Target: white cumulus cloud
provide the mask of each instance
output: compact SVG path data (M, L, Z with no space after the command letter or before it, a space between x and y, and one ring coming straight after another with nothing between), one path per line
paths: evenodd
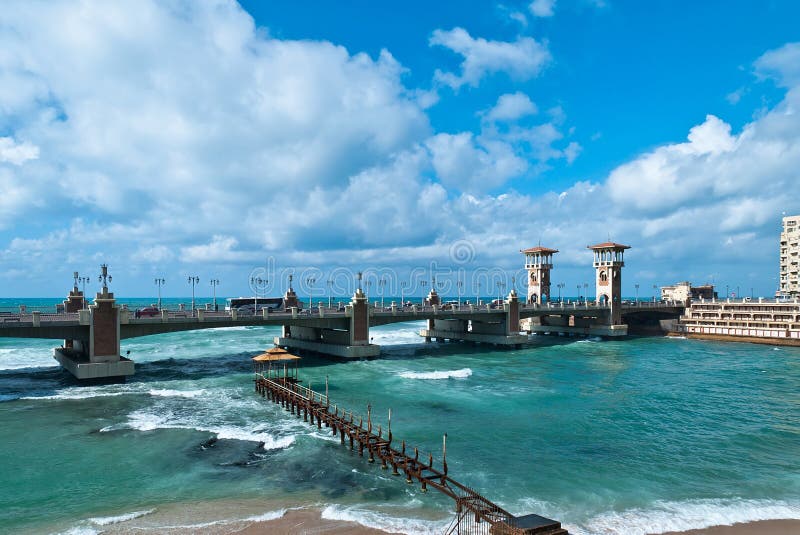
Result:
M525 116L536 114L538 110L536 106L526 94L519 92L501 95L498 99L494 107L489 110L485 114L485 118L490 121L513 121Z
M546 45L530 37L520 37L513 42L495 41L472 37L465 29L458 27L448 31L438 29L434 31L429 41L430 45L443 46L462 56L461 75L437 70L435 76L437 80L455 89L459 88L463 85L477 86L483 77L489 74L505 72L515 79L522 80L530 79L538 75L546 64L550 62L552 57Z
M532 14L537 17L550 17L554 15L554 11L556 0L533 0L529 6L529 9Z
M0 137L0 163L5 162L18 166L29 160L36 160L39 156L39 148L27 142L17 143L12 137Z

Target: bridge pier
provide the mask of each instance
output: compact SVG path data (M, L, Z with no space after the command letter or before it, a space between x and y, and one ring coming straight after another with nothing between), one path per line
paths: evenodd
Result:
M87 311L79 310L81 324L88 324L88 339L65 341L65 346L54 349L54 357L62 367L71 373L77 380L90 382L120 382L134 373L134 362L120 355L120 320L127 321L127 311L121 311L115 301L114 294L109 292L106 284L107 266L102 265L103 288L101 292L97 293L94 302ZM79 297L82 305L82 296L73 295L78 288L74 288L64 305L76 306Z
M359 287L353 297L350 304L346 306L345 317L337 322L333 320L321 321L320 326L290 324L282 326L282 336L274 337L274 345L281 347L311 351L323 354L345 358L364 358L375 357L380 354L380 346L370 343L369 330L369 317L371 312L366 296Z
M477 319L460 319L443 317L428 319L427 329L422 329L419 333L428 343L432 337L441 340L451 340L487 343L502 346L509 346L518 347L527 341L527 336L520 333L520 312L519 301L516 291L512 289L504 305L504 312L502 316L495 314L485 320ZM428 299L432 300L430 294ZM431 290L432 295L435 290Z

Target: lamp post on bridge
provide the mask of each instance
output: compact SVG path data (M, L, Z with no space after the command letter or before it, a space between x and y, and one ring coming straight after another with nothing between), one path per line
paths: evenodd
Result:
M159 311L161 310L162 306L161 291L161 287L165 284L165 279L163 278L155 278L154 281L158 288L158 307Z
M405 281L400 283L400 287L401 307L402 309L405 305L404 300L404 291L408 286L408 282L405 282Z
M218 309L216 298L216 286L220 284L218 279L212 279L211 278L210 283L212 287L213 297L213 306L215 311L219 310Z
M427 280L420 280L420 285L423 289L422 291L423 297L422 304L423 308L425 304L424 293L424 289L427 285Z
M461 300L463 288L463 281L459 280L457 280L456 285L457 289L458 301L458 306L460 310L461 304Z
M381 309L385 308L384 307L383 299L384 295L386 292L386 280L382 276L378 282L378 290L380 291L381 297Z
M76 282L82 283L83 301L83 308L86 309L88 305L85 288L86 284L90 281L88 276L78 276L76 280L78 281Z
M658 287L656 284L653 284L653 292L654 290L653 297L653 303L657 302L656 301L656 294Z
M306 279L306 281L309 286L309 311L313 306L313 287L316 281L316 278L310 277Z
M588 283L584 283L583 285L584 291L584 296L587 306L588 304Z
M635 285L635 293L636 297L635 299L637 306L638 304L639 297L638 299L639 292L639 288L640 286L638 283L636 284Z
M199 276L189 276L187 281L192 287L192 300L191 304L192 310L192 318L195 314L195 285L199 283Z
M327 283L328 287L329 298L328 309L332 308L332 297L333 297L332 293L333 281L332 279L328 279Z
M499 281L497 282L498 292L498 301L501 302L503 301L502 296L504 286L505 288L505 283Z
M257 314L258 310L258 292L259 288L262 284L265 285L267 284L267 280L259 277L251 277L250 281L252 286L254 287L255 296L254 309L254 314ZM290 289L291 287L291 281L292 275L290 275Z
M102 283L103 293L107 293L107 283L110 283L112 280L112 276L108 274L108 268L107 264L101 264L101 273L98 278L98 281Z
M579 284L575 287L577 287L578 297L578 302L582 301L581 300L581 285Z
M481 284L479 280L476 284L477 288L476 299L476 305L478 305L480 301L480 292Z

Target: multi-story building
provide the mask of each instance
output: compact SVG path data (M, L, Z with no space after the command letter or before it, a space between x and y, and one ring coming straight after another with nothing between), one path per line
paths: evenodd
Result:
M692 286L690 282L684 281L671 286L665 286L661 288L661 296L662 300L667 300L683 302L687 302L691 300L704 299L712 299L717 297L717 294L714 290L714 286L709 284L697 286Z
M728 299L722 300L718 299L693 301L679 321L678 331L691 337L748 341L767 343L783 343L793 345L800 345L800 302L796 299L789 301L766 300L760 297L756 302L746 298L737 300Z
M800 294L800 215L783 217L783 226L780 238L780 276L779 293L783 296L795 296Z

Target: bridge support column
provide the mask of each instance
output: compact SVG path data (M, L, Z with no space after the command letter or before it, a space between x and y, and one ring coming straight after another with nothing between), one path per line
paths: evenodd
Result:
M121 312L115 301L113 293L109 292L106 284L107 266L103 265L102 270L103 287L101 292L97 293L93 304L89 308L89 333L88 340L77 344L73 342L72 347L63 347L54 349L54 358L78 380L96 382L111 382L124 381L126 377L134 374L134 362L120 355L120 328Z
M502 311L489 309L484 312L476 312L475 316L469 320L464 319L438 318L429 319L427 328L421 330L419 334L427 341L432 338L487 343L502 346L512 346L516 347L527 342L527 335L520 334L520 314L519 301L516 292L512 290L507 299Z
M354 295L350 303L345 309L345 318L333 319L319 318L319 326L315 326L307 321L302 325L285 325L282 329L282 336L274 338L274 342L276 346L313 351L322 354L346 358L365 358L379 356L381 347L371 343L369 334L370 310L365 293L359 288Z

